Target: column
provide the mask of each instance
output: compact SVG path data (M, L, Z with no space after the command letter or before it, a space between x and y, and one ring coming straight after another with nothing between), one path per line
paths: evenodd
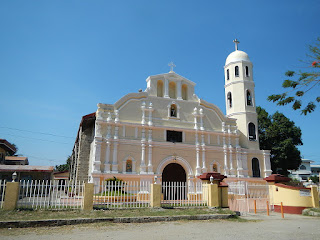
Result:
M233 152L232 150L232 146L229 146L229 156L230 170L230 175L233 177L235 177L235 169L233 167L233 161L232 156Z
M200 159L200 145L198 139L198 134L196 130L195 137L196 153L196 176L202 175L201 174Z
M146 146L145 141L146 143L145 134L145 130L146 129L142 128L142 132L141 147L141 157L140 170L140 174L146 174L146 170L145 157L145 148Z
M148 110L149 112L149 116L148 125L151 126L153 125L152 117L152 113L154 109L153 110L153 105L151 101L149 104Z
M152 146L153 148L152 143L152 129L149 129L148 132L149 132L148 139L148 174L153 174L152 158Z
M169 83L168 79L165 78L164 84L165 82L164 87L164 98L169 98Z
M181 95L182 91L182 81L181 80L177 82L177 98L178 100L182 100L182 93Z
M240 177L244 177L243 173L243 169L241 159L241 151L239 143L239 136L237 136L235 140L236 142L236 154L237 170L237 176Z
M117 157L118 151L118 141L119 143L118 134L119 127L116 124L115 128L114 139L113 158L112 167L112 173L118 173L118 161Z
M108 125L107 127L106 144L106 153L104 165L104 173L110 173L110 154L111 142L110 137L111 139L111 125Z
M203 118L204 114L203 115L203 111L202 107L199 111L200 119L200 130L204 130L203 122Z
M194 120L194 129L198 130L196 129L198 129L197 119L198 113L197 112L197 108L195 107L193 112Z
M264 177L267 177L271 175L272 173L270 159L270 151L268 150L263 150L264 162Z
M141 106L142 114L142 119L141 124L144 125L145 125L146 121L145 120L145 112L146 106L145 108L146 103L144 102L143 101Z
M225 136L223 136L223 144L224 160L224 173L225 175L229 175L228 165L227 152L227 147L225 139Z
M102 143L101 138L95 137L94 142L93 159L93 167L92 169L93 173L101 173L100 167L101 163L101 145Z
M206 158L205 151L206 151L205 147L204 134L202 134L201 137L202 141L201 145L202 149L202 173L203 173L207 172L206 163Z

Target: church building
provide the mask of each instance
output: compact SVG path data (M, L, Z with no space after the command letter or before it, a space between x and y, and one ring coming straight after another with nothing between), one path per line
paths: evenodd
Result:
M236 50L227 57L224 68L225 84L226 115L215 105L199 98L195 93L195 83L173 71L173 64L171 64L171 72L150 76L146 80L146 90L127 94L113 104L99 103L96 112L82 117L72 155L71 174L71 179L96 182L115 177L124 180L147 180L152 181L156 176L159 181L176 181L180 182L197 181L200 174L207 172L219 172L229 177L247 178L252 177L266 177L271 174L270 157L270 150L260 150L257 128L257 118L253 74L253 66L246 52L238 50L238 43L235 39Z

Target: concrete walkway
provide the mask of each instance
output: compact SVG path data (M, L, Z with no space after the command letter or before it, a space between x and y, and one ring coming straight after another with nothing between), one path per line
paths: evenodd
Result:
M277 239L277 240L300 239L316 240L320 239L320 218L297 215L291 215L287 214L283 220L281 214L273 213L269 217L263 214L256 215L252 214L243 217L244 221L234 220L214 220L192 221L159 222L147 223L116 223L118 224L106 223L90 224L69 226L16 229L0 229L0 235L3 240L11 239L28 240L35 239L39 240L43 239L47 240L66 239L84 240L91 239L97 240L108 239L119 239L142 240L146 239L159 240L192 240L201 239L246 240L250 239L267 240Z

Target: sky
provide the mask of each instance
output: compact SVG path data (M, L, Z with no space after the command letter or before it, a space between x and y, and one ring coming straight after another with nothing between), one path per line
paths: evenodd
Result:
M240 41L239 50L247 52L253 64L253 73L255 84L256 104L266 109L271 114L279 110L301 128L304 145L299 148L303 157L313 160L316 164L320 164L320 154L319 133L320 105L314 113L304 117L297 111L293 111L290 106L280 107L266 100L269 95L282 92L281 85L287 70L297 70L306 67L301 61L305 59L308 52L308 45L315 43L320 34L319 16L320 8L320 1L316 0L303 1L299 0L265 1L160 0L94 1L82 0L30 1L2 0L0 6L0 136L19 147L18 153L29 158L30 165L56 165L63 164L71 153L82 116L95 112L99 103L113 104L124 95L146 88L145 80L147 76L170 72L169 62L173 61L176 66L173 71L196 83L195 92L200 98L217 105L225 114L224 79L223 66L227 57L234 49L233 41L236 37ZM308 94L313 97L319 92L319 88Z

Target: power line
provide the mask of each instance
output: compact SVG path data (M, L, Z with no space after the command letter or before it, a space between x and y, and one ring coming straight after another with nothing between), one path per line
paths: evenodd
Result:
M43 139L28 137L21 136L17 135L11 134L6 133L6 135L17 137L28 139L36 140L41 141L56 143L63 144L69 144L71 143L60 142L54 141Z
M44 135L48 135L57 137L70 138L74 139L74 137L65 136L61 135L58 135L50 133L39 132L27 130L19 129L15 128L5 127L0 126L0 128L3 128L13 130L26 132L40 134Z

